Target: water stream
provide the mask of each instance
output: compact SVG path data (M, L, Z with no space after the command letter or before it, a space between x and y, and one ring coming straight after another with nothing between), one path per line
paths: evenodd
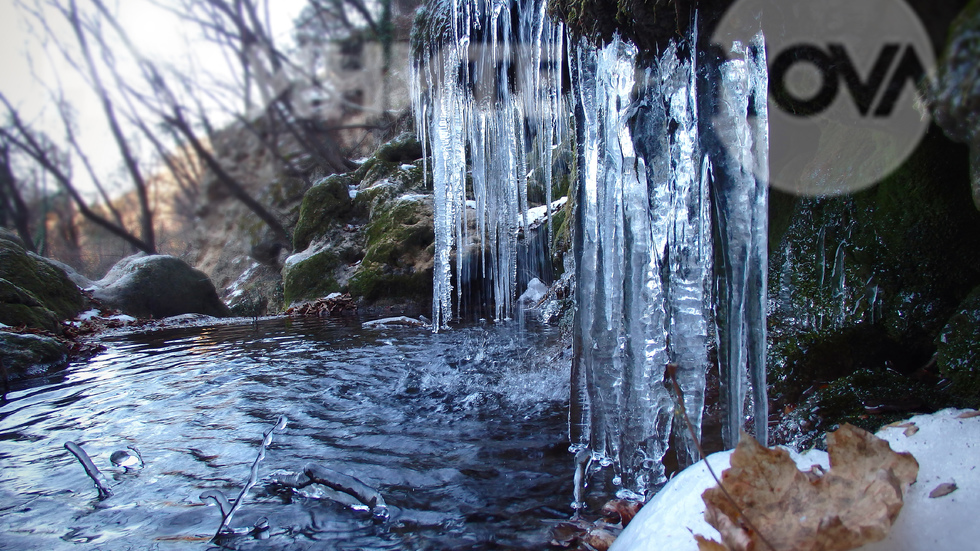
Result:
M107 349L88 362L74 364L42 385L10 392L0 408L0 549L53 549L124 549L205 549L222 519L217 507L206 507L198 496L215 489L233 499L244 485L263 435L282 413L289 418L285 431L275 434L259 469L259 480L234 518L234 527L248 527L261 517L268 518L270 538L262 542L246 537L232 545L268 549L538 549L546 542L549 521L569 518L573 476L567 451L567 362L555 360L554 332L545 326L518 334L515 323L465 327L435 335L423 328L362 329L356 320L272 319L262 321L119 335L106 340ZM328 499L317 499L316 490L298 492L272 483L269 475L299 473L309 461L353 476L380 491L390 508L390 519L384 523ZM63 448L66 441L78 442L109 479L114 495L102 501L80 464ZM137 446L147 466L131 473L110 464L111 453Z

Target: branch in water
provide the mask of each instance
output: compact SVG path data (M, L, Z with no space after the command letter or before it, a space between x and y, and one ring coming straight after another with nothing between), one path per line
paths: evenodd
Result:
M68 441L63 445L67 450L75 456L82 465L86 473L94 481L99 493L99 499L103 500L113 495L108 481L101 471L96 467L87 454L81 447L72 441Z
M273 432L281 432L285 427L288 419L284 416L280 416L275 426L264 432L263 439L257 456L251 467L250 475L245 485L235 501L234 505L223 517L222 521L212 541L216 540L229 525L234 515L240 508L244 502L245 496L258 480L258 463L264 458L266 449L271 444ZM201 495L202 499L209 496L219 502L219 507L222 505L218 498L209 492ZM223 507L221 512L225 513Z
M314 463L309 463L304 468L305 475L315 483L321 484L333 490L352 496L370 509L372 514L376 519L385 520L388 516L388 509L382 496L378 491L359 480L351 476L326 468Z

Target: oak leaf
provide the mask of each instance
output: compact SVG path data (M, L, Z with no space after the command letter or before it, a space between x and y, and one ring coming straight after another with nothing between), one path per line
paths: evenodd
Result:
M705 520L719 531L722 537L721 543L698 537L701 551L721 549L744 551L769 549L783 551L842 551L855 548L884 538L902 507L905 490L916 480L918 464L911 454L893 452L887 442L861 429L846 424L827 436L831 469L825 473L815 470L800 472L786 450L765 448L744 432L731 458L731 468L723 472L721 479L724 490L716 486L705 491L701 496L706 505Z

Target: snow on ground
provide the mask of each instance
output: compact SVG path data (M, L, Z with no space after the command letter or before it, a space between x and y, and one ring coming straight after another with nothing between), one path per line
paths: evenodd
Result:
M904 428L884 428L876 434L887 441L895 452L911 452L920 465L917 481L909 488L903 508L886 540L860 547L861 551L912 551L980 548L980 523L975 518L980 506L980 417L960 418L959 415L970 410L947 409L932 415L918 415L908 420L920 429L907 437ZM720 540L718 532L703 520L704 504L701 498L702 491L716 484L702 461L676 475L641 511L617 539L609 551L697 551L694 533ZM808 470L813 463L829 468L826 453L813 449L801 455L790 452L801 470ZM710 455L707 460L718 476L729 466L730 450ZM942 497L930 498L928 494L940 484L954 481L958 489Z

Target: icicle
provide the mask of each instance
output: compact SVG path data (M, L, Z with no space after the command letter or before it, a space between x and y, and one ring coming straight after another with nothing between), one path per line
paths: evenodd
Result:
M748 46L735 43L728 59L714 68L720 75L720 86L713 100L710 127L714 134L709 146L713 169L714 194L720 238L721 259L718 304L718 346L721 375L721 400L724 406L723 439L727 447L733 447L745 422L745 405L749 380L752 385L753 416L756 437L764 446L767 441L768 408L765 377L767 244L768 167L767 76L763 37L760 31Z

